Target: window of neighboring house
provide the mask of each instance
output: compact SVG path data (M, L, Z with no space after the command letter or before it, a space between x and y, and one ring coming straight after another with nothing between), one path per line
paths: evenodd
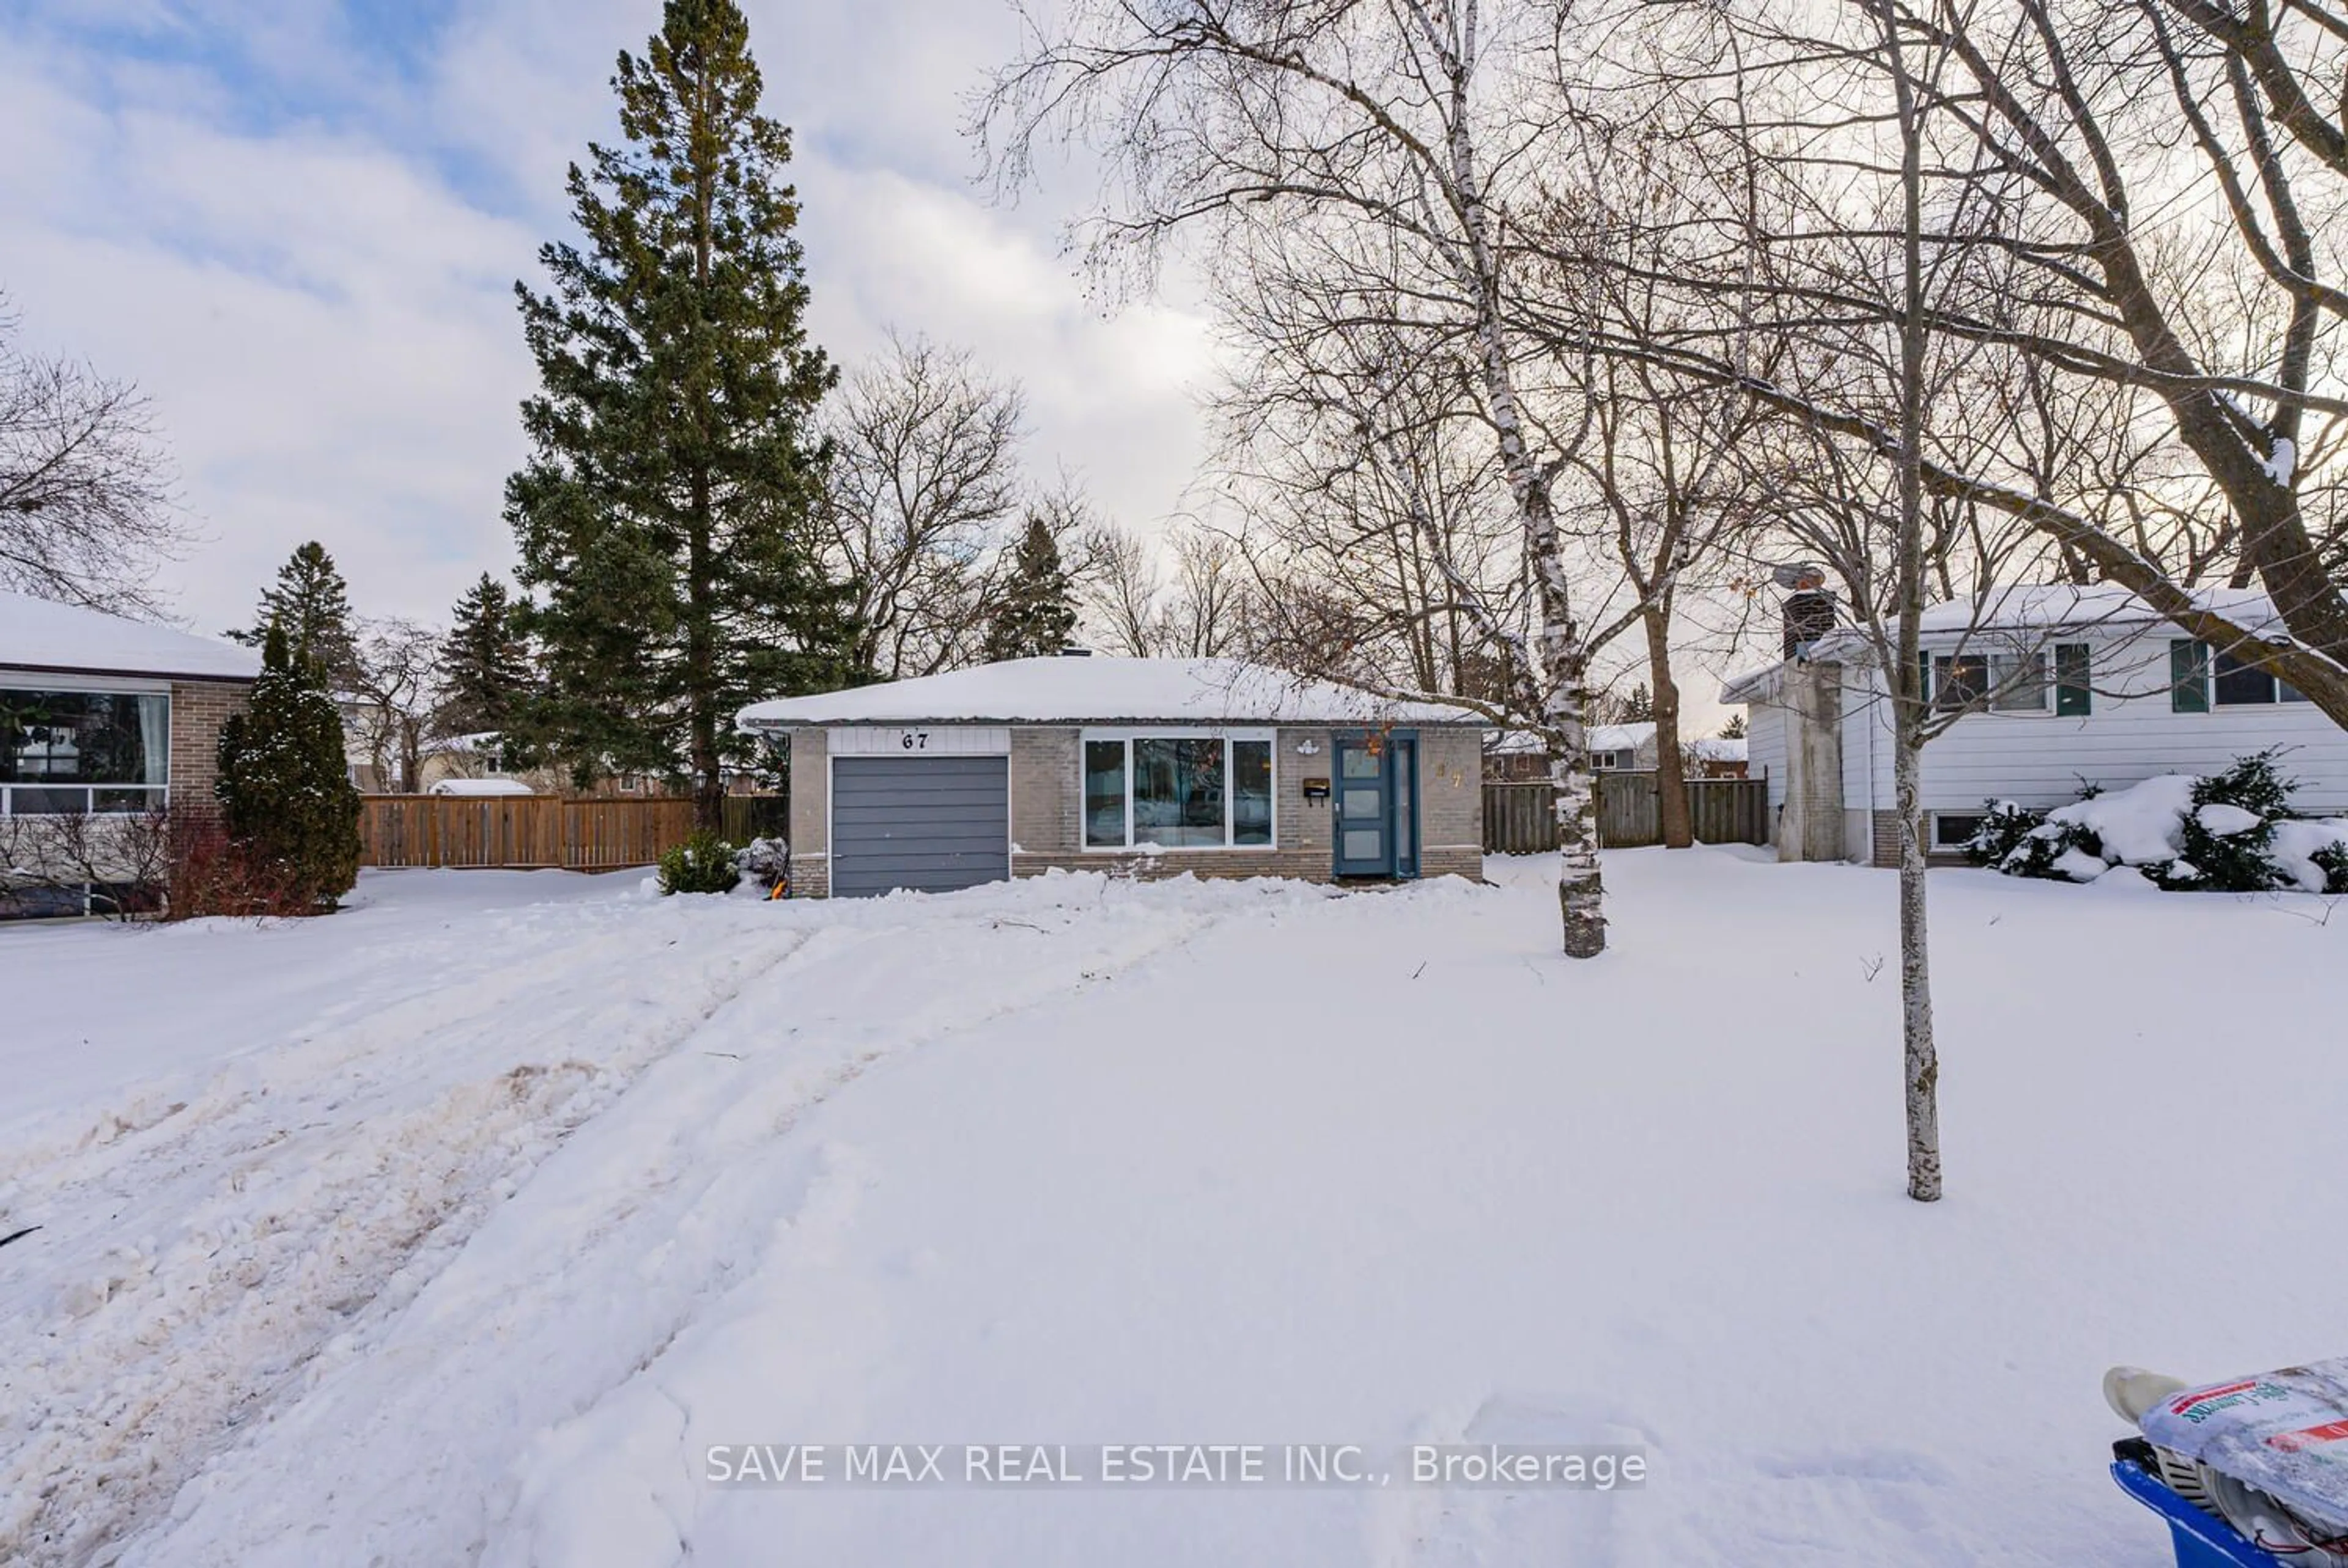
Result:
M2206 712L2216 707L2263 706L2309 701L2305 694L2265 671L2224 651L2213 652L2205 642L2178 639L2171 642L2172 709L2183 712Z
M1991 710L2000 712L2046 712L2049 689L2046 657L2042 651L2024 654L1990 656Z
M1979 654L1931 655L1931 700L1935 707L1951 712L1982 712L1986 710L1992 678L1988 655Z
M1083 840L1086 848L1164 847L1179 848L1269 846L1274 842L1272 740L1269 735L1142 732L1125 735L1086 735L1082 745Z
M56 815L142 812L161 807L167 800L170 699L164 693L93 692L0 689L0 815Z
M1984 818L1979 814L1935 813L1931 815L1931 845L1934 850L1951 852L1963 850L1982 826Z
M2054 712L2059 716L2088 716L2093 710L2091 647L2087 643L2056 644L2054 650L2055 687Z
M2213 697L2216 707L2273 705L2277 702L2276 681L2271 674L2225 651L2218 651L2214 661Z
M2170 668L2172 711L2179 712L2206 712L2209 711L2209 659L2207 646L2194 640L2173 640L2170 644Z

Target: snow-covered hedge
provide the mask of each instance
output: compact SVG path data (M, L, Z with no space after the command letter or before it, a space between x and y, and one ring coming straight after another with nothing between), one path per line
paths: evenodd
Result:
M2155 885L2168 890L2255 891L2293 887L2309 892L2348 894L2348 820L2311 820L2291 815L2289 803L2294 785L2281 775L2272 751L2240 759L2221 774L2200 777L2170 774L2112 793L2089 785L2076 803L2049 811L1994 801L1988 803L1983 824L1967 847L1972 861L2016 876L2089 883L2116 866L2133 866Z

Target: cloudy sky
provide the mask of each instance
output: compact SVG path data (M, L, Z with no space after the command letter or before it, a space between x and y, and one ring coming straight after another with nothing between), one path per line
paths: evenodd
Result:
M151 395L201 541L170 576L178 609L201 630L238 624L289 549L314 537L343 564L360 611L439 620L468 581L513 560L499 507L503 479L522 455L515 406L533 384L511 297L515 279L537 280L536 248L567 229L563 170L591 139L615 136L611 64L657 26L655 0L0 0L0 278L33 348L82 357ZM747 0L770 113L794 128L816 339L851 365L894 329L965 346L1028 388L1034 466L1073 470L1113 515L1146 528L1176 508L1199 456L1209 343L1203 318L1177 301L1101 312L1058 245L1081 185L1071 176L1006 208L986 201L959 129L964 94L1016 45L1012 12L993 0Z

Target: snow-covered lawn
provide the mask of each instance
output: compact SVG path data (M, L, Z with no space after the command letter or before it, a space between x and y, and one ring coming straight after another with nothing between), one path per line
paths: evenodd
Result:
M0 1562L201 1564L1455 1564L2157 1563L2157 1527L2109 1484L2098 1374L2121 1359L2207 1378L2340 1351L2348 920L2318 897L2183 896L1949 873L1934 882L1949 1201L1926 1210L1903 1199L1890 883L1882 874L1703 851L1612 855L1615 950L1591 965L1559 958L1546 864L1494 861L1495 889L1448 882L1349 897L1287 884L1137 886L1065 876L940 897L819 905L643 897L633 877L371 873L350 913L301 925L0 929L0 1233L42 1227L0 1251ZM1489 1441L1643 1443L1653 1477L1639 1491L724 1489L702 1480L709 1444Z

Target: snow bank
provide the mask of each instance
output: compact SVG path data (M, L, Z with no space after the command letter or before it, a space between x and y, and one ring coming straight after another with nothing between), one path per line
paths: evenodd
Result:
M2105 862L2139 866L2171 859L2182 851L2181 825L2198 780L2190 775L2167 774L2127 788L2106 793L2047 813L2048 824L2074 825L2094 835L2102 845Z
M2271 856L2294 886L2307 892L2321 893L2326 890L2328 874L2314 857L2327 851L2348 853L2348 819L2291 820L2276 823L2270 848Z

